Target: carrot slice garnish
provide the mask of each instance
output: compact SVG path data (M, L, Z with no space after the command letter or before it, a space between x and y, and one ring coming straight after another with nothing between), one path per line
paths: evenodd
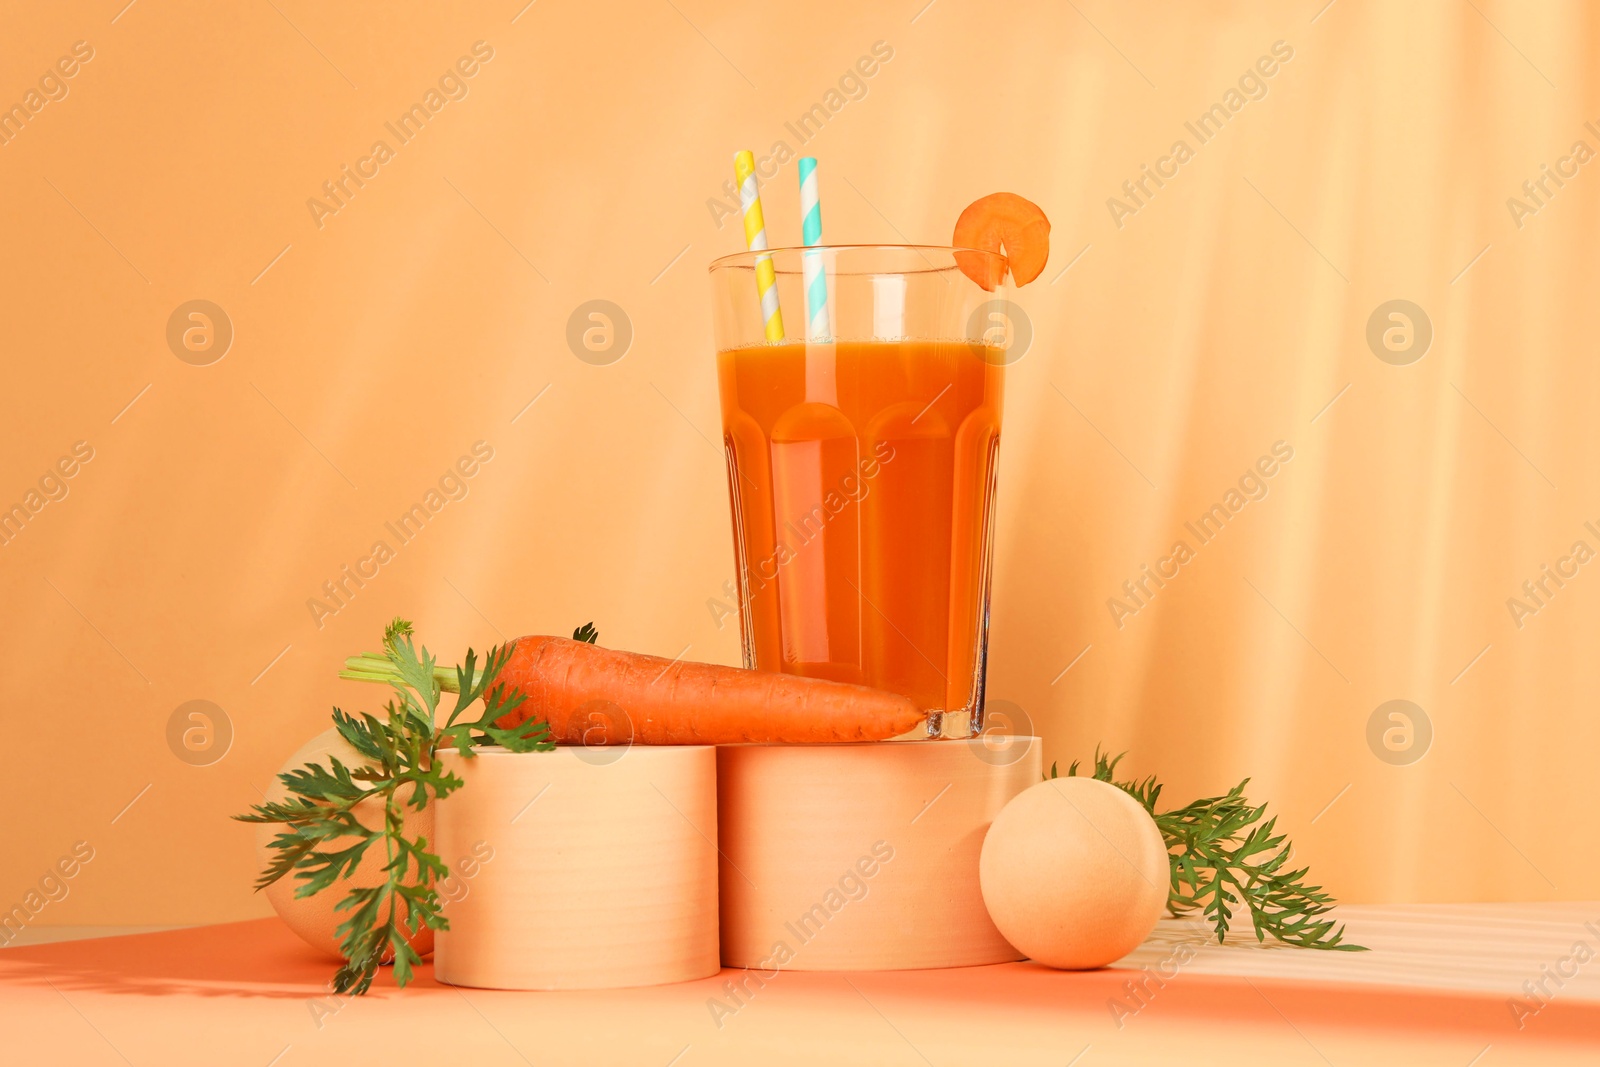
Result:
M1004 248L1004 262L990 257L956 251L955 256L960 270L985 290L992 291L1002 282L1008 268L1016 285L1025 285L1039 276L1048 260L1050 223L1037 205L1014 193L1000 192L983 197L969 205L961 214L956 224L952 244L957 247L999 253Z

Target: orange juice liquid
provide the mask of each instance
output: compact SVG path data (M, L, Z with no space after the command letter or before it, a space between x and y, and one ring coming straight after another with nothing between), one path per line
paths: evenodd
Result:
M989 549L1002 398L1001 351L958 340L767 345L719 352L718 373L732 497L746 664L750 667L874 686L904 694L928 711L973 711L980 699L987 630Z

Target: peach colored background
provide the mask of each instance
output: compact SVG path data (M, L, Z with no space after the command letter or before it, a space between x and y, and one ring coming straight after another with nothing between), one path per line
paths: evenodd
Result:
M1038 335L1011 378L1002 465L990 694L1025 708L1055 759L1087 755L1103 740L1183 799L1250 775L1321 880L1348 901L1594 898L1600 855L1574 829L1594 798L1600 582L1588 566L1519 630L1505 602L1600 520L1592 302L1600 179L1587 165L1519 228L1505 203L1599 119L1594 18L1582 4L1306 2L1276 4L828 3L809 9L701 1L344 5L105 2L11 7L0 65L0 103L18 100L80 39L95 55L0 153L5 418L0 421L0 503L10 506L80 439L95 456L0 554L9 762L0 903L10 907L78 840L95 852L40 924L208 922L261 915L249 828L232 823L288 753L325 726L330 703L369 706L377 694L336 680L337 664L403 611L441 653L595 620L606 644L734 663L737 633L707 608L733 573L703 267L742 242L709 211L742 145L764 153L879 40L894 54L806 147L821 158L827 233L837 241L944 240L967 201L1002 188L1034 198L1054 219L1055 253L1040 282L1020 294ZM1105 604L1280 439L1295 458L1147 607L1117 626ZM318 627L305 604L479 440L495 457L349 604ZM1294 58L1136 214L1114 223L1106 203L1280 39ZM306 205L480 39L494 57L341 211L316 223ZM1410 367L1380 363L1363 338L1372 309L1395 297L1417 301L1433 319L1433 348ZM624 306L636 333L625 359L602 368L579 361L564 342L569 314L596 297ZM1364 740L1372 709L1395 697L1416 701L1434 723L1432 750L1410 767L1380 762ZM188 766L167 749L168 716L192 699L216 701L233 721L233 748L211 767ZM167 317L196 297L222 305L237 332L225 359L191 367L166 347ZM774 243L799 237L792 162L766 192Z

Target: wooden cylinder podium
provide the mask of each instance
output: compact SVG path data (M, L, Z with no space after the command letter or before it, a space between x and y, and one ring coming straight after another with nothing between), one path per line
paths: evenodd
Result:
M978 872L983 835L998 812L1014 796L1042 779L1042 750L1039 738L1012 735L964 741L897 741L849 744L723 746L717 749L722 963L768 973L786 970L891 970L980 965L1022 959L993 926L981 897Z
M435 936L435 976L444 984L518 990L597 989L682 982L715 974L718 969L715 760L711 747L634 746L613 748L562 747L552 752L514 754L498 748L480 748L470 760L449 749L440 755L443 765L466 784L436 806L437 850L451 874L439 887L450 929Z

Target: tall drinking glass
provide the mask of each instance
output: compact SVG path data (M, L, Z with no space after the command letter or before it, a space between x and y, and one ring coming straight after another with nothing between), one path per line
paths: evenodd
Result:
M982 730L997 458L1010 323L1005 292L986 292L961 270L963 263L980 278L996 253L939 247L878 245L780 249L724 257L711 264L719 388L729 475L745 666L867 685L904 694L929 713L928 735L969 736ZM771 257L783 326L771 329L758 296L757 262Z

